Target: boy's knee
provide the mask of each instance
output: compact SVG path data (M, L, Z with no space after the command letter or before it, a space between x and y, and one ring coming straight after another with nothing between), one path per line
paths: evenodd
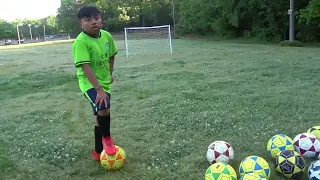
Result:
M98 115L101 116L108 116L110 113L110 108L108 108L98 111Z

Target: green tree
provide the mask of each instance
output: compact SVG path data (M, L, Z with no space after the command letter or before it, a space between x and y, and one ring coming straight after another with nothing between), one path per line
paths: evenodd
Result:
M13 39L16 35L16 31L15 26L11 23L7 22L4 20L0 19L0 39Z
M76 3L76 0L61 0L61 6L58 10L58 13L56 19L57 27L60 32L63 32L73 34L79 33L81 31L79 27L79 24L77 20L77 13L81 6L81 4Z
M288 38L289 18L287 12L289 8L289 0L277 0L273 1L261 0L227 0L221 1L199 0L180 0L179 15L180 15L179 24L180 33L212 34L212 33L224 36L226 35L236 37L244 36L247 37L256 37L270 41L278 41ZM295 1L295 10L302 15L296 15L296 37L301 40L303 40L320 39L317 35L317 28L315 25L319 24L320 10L320 0L306 0L304 1Z
M306 23L308 25L315 25L319 26L320 24L320 0L311 0L308 5L304 8L300 10L300 22L302 23Z

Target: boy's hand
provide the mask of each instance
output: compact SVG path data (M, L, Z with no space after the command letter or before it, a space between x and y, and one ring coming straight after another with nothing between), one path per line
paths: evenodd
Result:
M114 78L112 74L111 77L111 85L114 81Z
M107 108L108 97L109 98L107 94L102 87L101 87L97 89L97 94L95 102L96 105L100 105L99 106L100 109L101 107L104 103Z

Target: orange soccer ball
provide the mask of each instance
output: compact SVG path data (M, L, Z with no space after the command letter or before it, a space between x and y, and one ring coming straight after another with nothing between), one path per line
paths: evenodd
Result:
M117 150L117 153L115 155L111 156L107 154L106 154L105 150L102 151L100 157L100 162L103 168L104 168L111 171L115 171L121 169L124 165L126 161L126 154L124 150L120 147L119 146L115 146Z

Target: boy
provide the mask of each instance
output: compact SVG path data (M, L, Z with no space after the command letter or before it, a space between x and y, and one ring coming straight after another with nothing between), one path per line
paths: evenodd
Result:
M99 161L100 159L100 154L104 148L107 155L112 155L116 154L116 150L110 131L110 101L111 85L113 81L113 76L112 76L114 64L114 57L117 53L117 49L112 36L109 32L102 30L102 21L101 12L95 7L91 6L87 6L80 9L78 13L78 18L80 22L80 25L83 30L76 38L73 45L73 55L75 66L77 69L77 74L79 85L81 91L89 101L93 108L94 114L96 117L96 124L94 128L95 140L95 150L93 150L93 156L94 160Z

